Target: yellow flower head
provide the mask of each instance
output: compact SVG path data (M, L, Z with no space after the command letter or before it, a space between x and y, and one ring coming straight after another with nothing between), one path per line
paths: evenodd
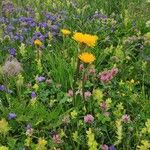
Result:
M42 46L42 42L40 40L36 39L34 42L34 46L35 44L36 46L41 47Z
M98 39L98 36L95 35L85 34L78 32L73 35L73 39L78 42L85 44L90 47L94 47L95 46Z
M95 60L95 56L92 54L87 52L83 52L83 53L79 55L79 59L85 63L91 63Z
M71 33L71 31L66 29L61 29L61 32L65 35L70 35Z

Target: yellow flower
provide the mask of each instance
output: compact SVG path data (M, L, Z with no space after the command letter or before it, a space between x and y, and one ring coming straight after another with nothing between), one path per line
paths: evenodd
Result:
M0 133L5 134L3 135L7 134L10 129L8 122L4 119L1 119L0 122Z
M36 150L46 150L47 148L46 147L47 141L43 138L39 138L38 140L38 144L36 144Z
M117 145L121 143L123 136L122 122L121 118L120 120L119 118L118 121L117 119L115 123L116 127L116 131L117 137L116 135L117 141L116 139L115 145Z
M39 88L38 84L34 84L32 88L33 88L36 92Z
M73 140L77 142L78 140L78 131L76 131L72 134Z
M36 39L34 42L34 46L35 44L36 46L41 47L42 46L42 42L40 40Z
M103 99L103 92L99 89L94 89L93 92L93 97L95 101L96 99L99 104Z
M142 140L141 143L141 145L136 147L139 149L140 150L148 150L150 147L150 141L146 140Z
M61 32L65 35L67 35L71 34L71 31L70 31L66 29L61 29Z
M74 110L71 112L71 116L73 119L76 118L77 114L78 114L76 110Z
M9 150L9 148L5 146L0 146L0 150Z
M98 36L94 35L79 33L81 32L76 32L73 36L72 38L76 41L81 43L85 44L90 47L94 47L95 46L98 39Z
M145 124L145 126L142 130L142 133L146 133L150 134L150 119L148 119Z
M40 145L44 146L48 143L47 142L45 139L41 138L39 138L38 143Z
M145 34L144 37L148 40L150 40L150 32L149 32Z
M97 141L96 143L94 132L93 134L91 129L90 127L88 131L86 131L86 132L88 140L88 142L89 150L97 150L97 145L98 147Z
M131 82L133 85L135 83L134 79L131 79L130 83Z
M87 52L83 52L83 53L79 55L79 59L85 63L91 63L95 60L95 56L92 54Z

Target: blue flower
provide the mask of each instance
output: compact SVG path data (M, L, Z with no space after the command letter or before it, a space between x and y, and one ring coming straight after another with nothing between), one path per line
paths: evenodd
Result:
M0 91L4 91L5 89L4 85L0 85Z
M109 150L115 150L114 145L111 145L109 148Z
M36 98L36 93L34 92L31 93L31 97L32 99Z
M10 54L11 55L15 57L16 55L16 50L14 48L10 48L9 52Z
M8 119L14 119L18 116L14 113L9 113L8 115Z
M46 78L42 76L40 76L35 79L39 82L40 82L44 81Z

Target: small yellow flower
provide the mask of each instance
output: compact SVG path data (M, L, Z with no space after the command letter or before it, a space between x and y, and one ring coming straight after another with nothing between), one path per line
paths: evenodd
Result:
M71 116L73 119L77 117L77 113L78 114L76 110L74 110L71 112Z
M144 37L148 40L150 40L150 32L149 32L145 34Z
M77 142L78 140L78 131L74 131L76 132L72 133L73 140Z
M73 36L72 38L76 41L81 43L85 44L90 47L94 47L95 46L98 39L98 36L94 35L79 33L81 32L76 32Z
M83 53L79 55L79 59L85 63L91 63L95 60L95 56L93 54L86 52Z
M36 145L36 150L47 150L46 146L47 142L44 138L40 138L39 137L38 142Z
M88 140L88 142L89 150L97 150L98 143L96 142L94 133L92 131L90 127L88 131L86 131L86 132Z
M93 97L95 101L96 99L99 104L103 99L103 92L99 89L94 89L93 92Z
M141 143L141 145L136 147L139 149L140 150L146 150L150 149L150 141L146 140L142 140Z
M70 35L71 33L72 32L66 29L61 29L61 32L65 35Z
M47 141L43 138L39 138L38 143L40 145L45 146L47 143Z
M40 40L36 39L34 42L34 46L35 44L36 46L41 47L42 46L42 42Z
M34 84L32 88L33 88L36 92L39 88L38 84Z
M0 122L0 133L5 134L3 135L7 134L10 129L8 122L4 119L1 119Z
M142 130L142 133L146 133L150 134L150 119L148 119L145 124L145 126Z
M133 85L135 83L134 79L131 79L130 83L131 82Z

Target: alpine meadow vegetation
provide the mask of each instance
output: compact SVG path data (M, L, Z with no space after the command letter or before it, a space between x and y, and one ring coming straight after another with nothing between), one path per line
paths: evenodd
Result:
M44 0L0 0L0 150L150 150L150 14L150 0Z

